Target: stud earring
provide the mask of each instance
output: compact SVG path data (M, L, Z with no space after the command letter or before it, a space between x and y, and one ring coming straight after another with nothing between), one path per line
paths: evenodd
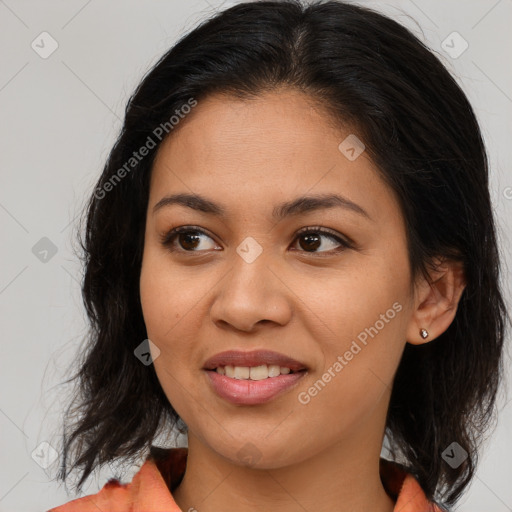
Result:
M424 339L426 339L428 336L429 335L427 330L422 328L419 332L420 332L420 336Z

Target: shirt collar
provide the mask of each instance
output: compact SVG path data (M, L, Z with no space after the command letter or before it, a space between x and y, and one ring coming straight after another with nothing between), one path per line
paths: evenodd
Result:
M155 512L164 510L168 512L182 512L171 494L181 481L185 471L188 452L188 448L172 448L166 449L153 446L144 463L129 483L124 484L115 479L110 479L98 493L73 500L68 503L52 509L47 512L89 512L93 510L106 510L118 512L129 510L133 512ZM379 465L381 480L386 491L395 503L394 512L447 512L428 499L418 482L412 474L407 472L406 468L398 463L381 458Z
M400 464L380 457L379 468L382 483L387 493L395 502L394 512L446 512L436 504L428 500L423 490L414 476L410 473ZM188 448L180 448L164 449L153 447L147 460L154 460L157 468L165 481L169 483L168 491L172 492L179 484L185 471Z

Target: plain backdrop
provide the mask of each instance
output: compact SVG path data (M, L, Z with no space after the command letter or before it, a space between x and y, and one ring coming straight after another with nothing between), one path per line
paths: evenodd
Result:
M2 254L0 269L0 304L2 341L0 383L0 510L12 512L45 510L73 499L54 479L59 465L52 458L52 444L59 435L63 408L66 403L66 387L58 385L69 376L66 371L82 341L86 326L79 288L80 264L72 248L77 218L98 177L106 157L119 132L126 101L142 76L179 37L190 30L203 18L238 2L191 1L75 0L58 1L0 0L0 39L1 57L0 80L0 160L1 164L0 215ZM510 305L512 190L511 156L512 70L512 0L430 1L395 0L359 2L384 12L408 27L434 50L456 77L472 103L482 127L491 161L491 193L496 213L503 260L503 286ZM510 390L504 388L499 400L500 413L496 428L486 443L476 477L456 510L467 512L512 512L512 404ZM83 494L96 493L110 475L108 466L97 478L91 478ZM511 365L508 351L504 359L508 371Z

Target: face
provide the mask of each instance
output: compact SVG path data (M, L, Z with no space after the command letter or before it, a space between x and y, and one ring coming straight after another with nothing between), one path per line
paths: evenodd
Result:
M218 94L201 101L158 150L151 177L140 288L143 313L149 338L161 351L154 361L156 373L169 401L200 443L235 463L241 464L240 450L257 446L256 466L270 468L292 464L341 443L366 439L381 443L393 377L406 342L406 333L412 310L405 227L396 197L382 180L365 150L357 157L360 148L349 128L334 128L325 112L315 108L308 97L292 90L280 90L246 102ZM229 350L250 351L263 349L278 352L303 363L307 371L271 399L258 403L236 403L217 394L203 365L215 354ZM335 194L346 199L328 206L310 203L306 210L296 207L282 216L274 216L280 206L303 196L317 197ZM219 206L223 215L170 201L162 205L161 199L174 194L195 194ZM185 227L189 232L167 236L171 229Z

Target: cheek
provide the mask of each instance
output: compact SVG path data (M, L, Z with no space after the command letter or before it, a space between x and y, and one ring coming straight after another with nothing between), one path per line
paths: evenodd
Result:
M140 297L143 315L149 339L156 338L167 323L167 326L172 319L172 312L171 295L166 293L165 286L161 278L161 273L158 265L154 264L150 256L145 255L143 261L140 280Z
M185 284L176 281L177 273L172 271L166 258L148 248L144 253L140 279L140 295L143 315L148 337L160 350L160 354L154 361L154 368L160 383L170 403L180 416L189 417L186 413L188 406L185 397L189 396L184 390L184 388L193 393L194 381L187 380L187 374L194 363L193 356L193 347L184 329L193 329L191 323L196 315L186 314L193 309L194 300Z
M158 377L164 388L169 387L163 384L170 379L166 371L174 375L175 370L173 366L182 352L173 340L180 339L176 334L180 319L183 314L180 310L180 301L176 300L176 295L169 286L168 279L168 274L158 257L150 250L145 250L141 271L140 282L140 295L142 310L148 338L159 348L160 354L154 361L154 366Z
M323 427L325 436L338 436L341 431L345 434L360 427L361 420L378 406L383 406L383 395L391 392L393 377L400 360L405 342L406 310L404 290L407 283L380 279L375 281L370 273L364 280L346 277L335 283L316 300L308 303L315 315L311 316L311 336L317 339L317 346L322 352L322 365L315 369L315 375L308 383L308 387L300 389L302 404L309 400L311 404L303 406L316 418L324 417ZM336 423L329 421L333 414L337 415ZM325 301L326 296L336 297L336 300Z
M140 297L148 338L160 348L160 355L155 361L155 369L160 379L167 382L173 378L166 376L167 370L182 381L187 372L197 364L197 348L192 341L196 338L201 327L203 314L201 298L205 297L212 284L199 276L197 269L190 268L189 272L177 269L165 252L148 246L144 253L140 279Z
M360 389L375 389L376 393L391 381L400 359L405 343L405 333L408 325L409 277L405 250L403 255L396 253L392 256L386 256L362 258L356 268L352 271L344 270L318 287L308 287L309 293L305 295L308 308L313 314L308 315L311 321L310 328L313 338L323 341L317 345L323 352L323 368L318 369L319 373L326 372L331 368L331 372L336 374L337 378L331 378L338 383L331 385L333 389L342 386L346 391L353 390L352 397L357 396ZM344 361L336 367L338 371L333 367L338 360L339 355ZM377 387L372 388L372 381Z
M398 309L403 310L407 299L408 287L408 278L406 270L402 273L393 272L392 267L383 260L379 262L375 260L365 262L361 260L355 269L344 270L337 274L330 275L328 279L313 280L309 281L303 278L296 283L302 283L301 287L296 286L294 290L302 299L318 320L319 327L323 326L330 338L342 333L343 338L356 336L366 328L376 324L383 314L387 332L391 330L389 326L394 323L394 328L401 323L394 320L400 317ZM381 321L378 325L383 332Z
M153 335L156 340L165 341L166 335L175 330L182 319L193 307L197 300L197 292L196 285L192 286L191 281L185 278L182 273L173 268L167 255L150 247L145 250L142 265L140 279L140 297L144 319L149 336Z

